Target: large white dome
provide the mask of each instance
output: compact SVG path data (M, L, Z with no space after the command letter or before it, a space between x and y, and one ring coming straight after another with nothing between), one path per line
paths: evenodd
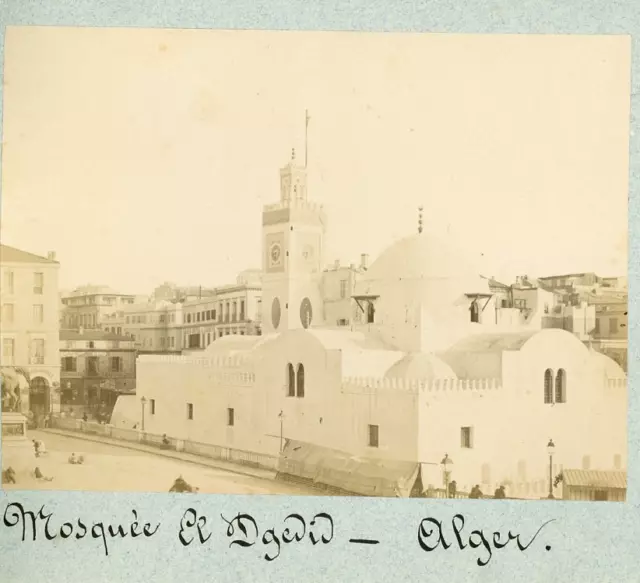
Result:
M421 233L404 238L396 242L386 249L371 266L364 276L366 280L413 279L444 279L453 278L457 279L470 277L478 274L477 269L467 257L451 243L426 233Z

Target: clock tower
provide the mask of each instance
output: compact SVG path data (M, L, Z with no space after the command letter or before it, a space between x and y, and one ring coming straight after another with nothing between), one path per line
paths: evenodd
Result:
M307 200L307 178L306 167L298 164L293 150L291 160L280 172L280 203L265 205L262 217L263 239L262 329L265 334L291 329L315 327L323 324L323 304L321 291L323 260L323 241L325 229L325 216L321 206Z

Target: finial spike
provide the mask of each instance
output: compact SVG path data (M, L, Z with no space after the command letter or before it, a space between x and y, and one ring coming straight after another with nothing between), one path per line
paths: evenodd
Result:
M418 207L418 233L421 234L423 230L423 207L422 205Z
M291 160L294 161L296 156L295 152L295 148L292 148Z

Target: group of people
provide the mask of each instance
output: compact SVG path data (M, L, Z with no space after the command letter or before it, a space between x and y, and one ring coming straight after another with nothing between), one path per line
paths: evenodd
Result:
M83 455L78 456L77 457L75 453L72 453L68 460L69 463L73 465L79 465L83 464L85 460Z
M484 495L480 489L479 485L475 485L472 489L469 495L469 499L480 499L484 497ZM502 485L495 490L493 498L496 499L506 499L505 487L506 486Z

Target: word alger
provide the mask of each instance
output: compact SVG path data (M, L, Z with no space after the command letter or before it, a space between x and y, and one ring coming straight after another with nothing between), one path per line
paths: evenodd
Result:
M37 513L27 510L18 501L8 505L5 510L3 520L4 526L9 528L22 526L22 542L26 541L29 528L31 533L31 538L34 542L38 540L38 535L44 536L45 540L51 541L57 538L66 539L73 538L80 541L86 537L102 540L105 555L109 556L108 540L115 538L125 538L129 536L134 539L139 537L150 538L158 531L160 524L152 528L150 523L145 523L141 525L138 521L137 511L132 510L134 520L128 524L106 525L102 522L95 522L90 525L85 524L80 518L70 521L64 522L58 526L51 523L53 513L45 513L44 504Z
M506 534L497 531L493 532L490 540L483 530L475 530L463 535L465 520L463 515L457 513L452 520L452 530L459 550L463 551L468 547L475 549L483 547L488 556L477 558L477 565L482 566L487 565L493 556L493 548L501 549L507 546L511 541L515 541L519 550L524 551L530 547L544 527L555 519L549 520L543 524L526 544L522 544L519 533L515 535L510 531ZM430 517L422 520L418 528L418 544L424 551L431 552L441 546L446 550L452 546L451 538L447 539L444 534L442 522L434 518ZM545 549L550 550L549 545Z
M319 543L326 544L332 541L334 534L334 523L332 518L329 514L322 512L315 515L307 525L307 521L300 515L295 513L289 515L284 519L280 528L268 528L261 532L256 521L250 514L240 513L230 520L221 515L222 520L227 524L226 535L231 540L230 547L236 545L243 548L252 547L259 543L269 548L264 555L265 560L272 561L279 557L283 543L288 544L295 542L300 542L307 538L314 546ZM179 540L184 547L189 546L197 538L200 544L206 543L211 537L211 533L207 529L207 517L198 514L195 509L189 508L184 514L180 523L180 529L178 535Z

